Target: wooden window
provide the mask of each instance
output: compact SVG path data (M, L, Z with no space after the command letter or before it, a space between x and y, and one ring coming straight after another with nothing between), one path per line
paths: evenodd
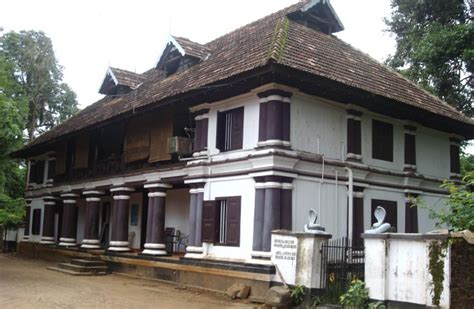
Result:
M405 164L410 165L416 165L416 152L415 135L406 133L405 136Z
M202 222L202 241L204 242L213 243L221 245L234 246L239 246L240 242L240 231L241 209L241 196L235 197L227 197L219 198L214 201L204 201L203 205Z
M32 235L39 235L40 233L41 214L41 209L35 209L33 210L32 231Z
M384 222L385 223L390 223L393 232L397 232L397 203L396 201L392 201L382 200L373 199L372 201L371 210L372 224L376 222L376 218L374 216L374 212L377 206L379 206L383 207L386 211L386 216Z
M451 173L459 174L460 172L460 159L459 154L460 156L460 151L459 146L455 145L450 145L450 169Z
M372 120L372 156L374 159L378 159L386 161L393 161L393 125L388 123L376 120Z
M243 127L244 107L238 108L222 112L218 112L217 119L217 127L216 142L216 146L221 152L233 150L242 149L243 145Z

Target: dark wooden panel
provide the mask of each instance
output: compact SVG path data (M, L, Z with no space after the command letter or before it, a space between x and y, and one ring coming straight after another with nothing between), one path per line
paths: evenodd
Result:
M412 207L412 203L406 201L405 206L405 233L418 233L418 216L417 207Z
M240 232L241 210L241 196L237 197L232 197L227 199L228 203L227 214L227 227L226 225L227 232L227 236L225 244L232 246L239 246L240 242Z
M450 169L451 173L455 173L459 174L460 172L460 157L459 159L460 151L459 146L455 145L450 145Z
M361 235L364 231L364 220L363 216L364 212L363 203L363 198L361 197L354 197L353 200L353 226L352 230L353 236L353 245L356 246L363 246L363 241L361 237Z
M242 149L243 145L243 141L244 119L244 106L239 108L234 109L231 111L232 115L232 121L231 144L231 149L229 150L233 150Z
M218 219L218 213L216 205L216 201L203 201L202 218L202 242L213 243L217 242L217 237L219 228Z
M411 134L405 134L405 164L412 165L416 165L416 144L415 135Z
M393 125L388 123L376 120L372 120L372 158L377 159L393 162Z
M32 235L40 235L41 217L41 209L35 209L33 210L32 231Z

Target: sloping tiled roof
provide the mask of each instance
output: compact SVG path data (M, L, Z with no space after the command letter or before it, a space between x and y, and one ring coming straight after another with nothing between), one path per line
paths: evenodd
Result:
M139 85L144 81L148 78L147 77L137 73L117 68L114 68L110 67L110 69L117 80L117 84L127 86L132 89L136 89L138 85Z
M282 65L323 77L422 109L432 113L456 120L472 126L473 122L443 101L419 88L414 84L362 52L333 36L321 33L290 20L285 16L302 8L310 0L305 0L258 20L205 44L210 53L207 59L182 72L171 75L165 78L163 74L145 74L141 76L149 76L137 90L122 96L100 100L31 142L26 148L43 143L49 140L84 128L135 109L172 97L265 65L270 61L276 62ZM178 38L189 50L193 47L202 45Z
M179 37L173 36L173 37L176 41L184 50L186 55L188 55L197 58L201 60L204 60L210 55L211 51L208 47L192 41L186 38Z

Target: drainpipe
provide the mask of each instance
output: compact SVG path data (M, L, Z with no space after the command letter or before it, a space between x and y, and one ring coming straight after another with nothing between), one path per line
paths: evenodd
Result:
M347 167L343 168L347 171L348 177L348 206L346 220L346 238L349 238L350 231L352 231L352 227L353 207L353 172L351 168Z

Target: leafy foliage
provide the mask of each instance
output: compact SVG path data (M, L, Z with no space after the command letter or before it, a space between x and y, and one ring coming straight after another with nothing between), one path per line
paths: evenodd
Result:
M463 176L466 175L471 172L474 172L474 155L470 154L462 154L460 158L461 168L461 173Z
M452 182L446 182L441 186L449 190L449 198L446 207L440 210L429 209L430 213L430 217L436 219L438 226L447 225L455 231L468 230L474 231L474 172L470 172L463 178L463 182L460 184Z
M62 83L62 72L63 68L59 65L55 56L51 40L42 32L32 31L22 31L18 33L12 32L7 33L0 38L0 54L11 62L13 74L17 81L24 96L27 101L27 110L26 129L30 140L39 134L59 123L78 111L76 97L74 93L66 84Z
M356 306L364 309L368 302L369 298L368 294L369 292L365 285L364 281L357 279L352 281L350 286L347 292L340 296L340 303L343 305Z
M293 287L290 292L290 295L294 304L297 305L301 304L304 300L305 294L306 296L305 290L305 286L303 285L297 285Z
M434 305L439 306L440 302L441 294L443 290L444 274L444 260L446 256L447 242L442 243L434 241L429 244L429 263L428 268L432 278L431 284L432 288L432 301Z
M16 226L23 221L25 210L26 205L24 199L22 198L13 199L8 196L4 194L0 194L0 227L6 229L11 228Z
M390 32L394 34L397 46L396 53L387 59L388 64L410 79L470 116L473 112L474 80L474 25L469 15L470 8L465 0L425 0L421 1L405 0L391 0L392 12L390 18L385 21Z

